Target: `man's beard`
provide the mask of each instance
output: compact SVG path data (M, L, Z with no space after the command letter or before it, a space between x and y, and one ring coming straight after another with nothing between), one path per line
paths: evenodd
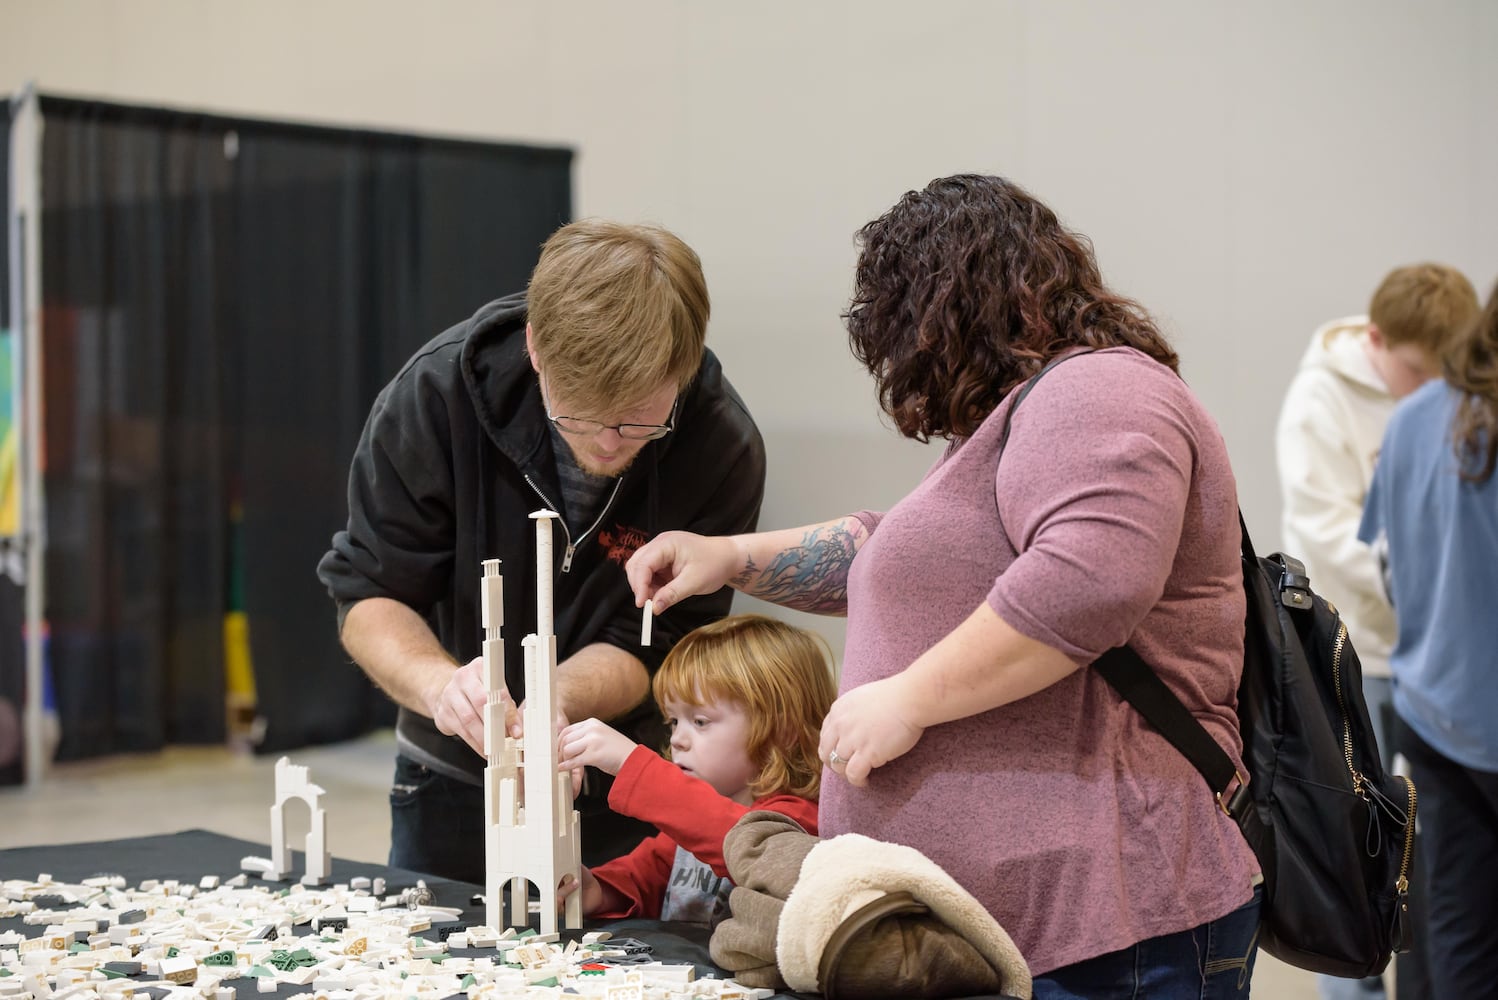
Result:
M576 465L589 475L610 478L618 478L629 468L638 457L643 448L638 450L620 465L605 468L595 465L588 455L573 445L570 441L565 441Z

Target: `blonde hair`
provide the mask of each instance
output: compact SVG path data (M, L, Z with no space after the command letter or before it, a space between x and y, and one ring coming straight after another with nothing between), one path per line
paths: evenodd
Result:
M690 383L702 361L710 304L699 257L681 239L660 227L587 219L562 227L546 241L529 283L527 301L532 344L552 392L586 412L617 412L640 404L669 380L681 391Z
M821 725L836 695L831 672L831 650L817 634L762 615L740 614L699 627L682 638L667 656L652 682L654 698L663 711L668 700L697 706L712 701L731 701L743 707L750 723L746 751L759 773L748 789L758 799L770 794L790 794L814 800L818 795L821 771L818 749Z
M1427 350L1437 359L1445 358L1454 345L1456 338L1475 318L1480 308L1474 286L1460 271L1442 264L1424 263L1395 269L1385 277L1374 294L1369 310L1370 320L1377 327L1388 345L1412 344Z

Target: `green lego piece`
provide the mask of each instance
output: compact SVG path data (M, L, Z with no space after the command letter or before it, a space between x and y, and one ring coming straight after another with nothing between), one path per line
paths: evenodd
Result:
M175 946L169 946L165 957L170 958L178 957L179 953L179 949Z
M205 957L201 964L212 967L231 967L236 964L237 956L233 950L226 950L212 953Z
M98 970L104 975L107 980L127 978L125 973L105 968Z
M265 966L256 964L245 974L250 977L270 977L274 978L274 972Z
M554 977L550 977L531 984L532 986L541 987L554 987L558 986L558 980Z
M473 974L470 973L465 975L460 982L460 990L465 992L476 984L476 980Z

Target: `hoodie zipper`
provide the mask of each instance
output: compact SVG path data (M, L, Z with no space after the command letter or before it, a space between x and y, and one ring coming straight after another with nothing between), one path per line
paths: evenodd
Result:
M525 481L542 500L550 510L558 514L558 522L562 527L566 541L563 560L560 569L561 574L569 573L576 547L586 540L600 525L609 512L622 484L622 477L617 480L614 488L597 519L574 541L568 528L565 517L561 516L558 507L545 495L528 474L524 474Z

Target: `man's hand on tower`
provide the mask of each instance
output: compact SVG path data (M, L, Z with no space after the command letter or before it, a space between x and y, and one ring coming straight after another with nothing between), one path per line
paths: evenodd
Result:
M477 657L453 672L439 693L431 715L439 731L445 735L458 736L478 754L483 755L485 751L484 734L484 722L487 693L484 681L482 657ZM501 688L500 697L505 706L504 716L509 734L518 738L521 734L520 718L507 690Z

